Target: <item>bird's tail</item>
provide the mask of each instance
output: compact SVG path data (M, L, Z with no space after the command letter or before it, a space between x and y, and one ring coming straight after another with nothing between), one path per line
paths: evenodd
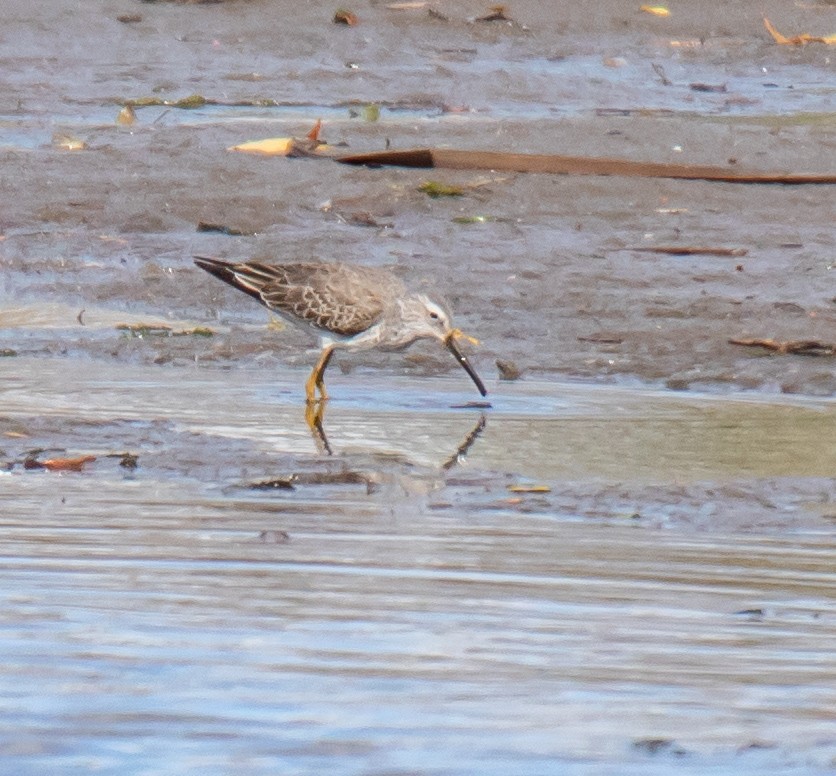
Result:
M199 256L194 256L193 260L197 266L237 289L241 290L263 303L259 287L245 281L246 274L239 271L239 265L211 257Z

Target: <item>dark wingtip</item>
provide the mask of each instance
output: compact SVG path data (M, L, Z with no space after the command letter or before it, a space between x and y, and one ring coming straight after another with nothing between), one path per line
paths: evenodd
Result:
M233 268L234 265L228 262L211 257L199 256L193 256L193 261L197 266L221 280L235 287L240 287Z
M195 255L193 258L194 263L201 268L210 272L214 269L228 268L231 266L230 263L224 261L216 258L204 256L199 256Z

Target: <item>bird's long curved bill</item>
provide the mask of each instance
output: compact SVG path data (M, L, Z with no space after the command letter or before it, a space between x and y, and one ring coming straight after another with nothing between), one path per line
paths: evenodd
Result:
M459 349L455 341L455 333L451 333L445 340L445 344L447 348L453 355L470 377L483 397L487 395L487 391L481 379L463 353Z

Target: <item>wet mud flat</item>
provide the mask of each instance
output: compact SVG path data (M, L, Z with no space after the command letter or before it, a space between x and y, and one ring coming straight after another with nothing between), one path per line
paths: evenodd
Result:
M0 767L11 772L186 773L825 773L834 768L836 436L834 357L784 354L729 343L744 338L834 343L833 187L786 187L465 171L350 168L327 160L254 157L225 150L248 139L304 134L322 117L324 138L353 152L428 146L563 154L819 173L834 149L832 46L776 46L752 9L691 4L664 19L623 8L517 3L507 8L515 23L476 23L486 9L475 3L407 11L358 4L356 27L332 24L333 8L245 1L205 5L122 2L82 8L65 2L5 12L0 129L0 270L0 491L2 498L0 657ZM261 308L192 267L191 254L279 260L329 258L390 267L412 286L445 293L463 330L481 339L468 353L488 384L491 408L460 408L478 396L448 354L424 345L397 356L372 353L336 359L323 426L327 447L305 425L302 386L315 355L303 334L276 326ZM780 30L832 33L832 5L788 9L775 1L761 9ZM115 122L126 100L152 96L171 101L198 94L218 104L138 107L133 125ZM431 198L420 189L429 180L460 189L459 196ZM653 253L659 246L708 246L728 253ZM515 361L521 379L499 380L495 359ZM85 458L76 472L43 464ZM200 223L226 226L228 233L197 231Z

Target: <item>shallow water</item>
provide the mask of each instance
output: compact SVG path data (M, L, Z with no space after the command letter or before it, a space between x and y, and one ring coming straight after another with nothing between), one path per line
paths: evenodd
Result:
M70 771L181 773L201 770L248 772L423 773L592 772L695 772L824 772L836 754L831 724L835 685L832 484L831 401L744 401L556 384L497 385L482 431L457 466L442 468L480 415L448 406L470 396L458 380L397 380L374 397L363 377L336 378L325 424L335 456L320 456L301 415L297 380L279 385L262 372L134 367L8 359L3 360L5 454L14 461L61 429L73 452L100 456L81 473L24 472L19 465L0 479L4 489L2 671L6 714L15 719L15 735L3 744L4 763L15 772ZM366 480L299 480L295 490L251 490L250 485L283 475L361 471ZM505 486L533 478L552 492L515 495ZM139 468L127 471L106 455L127 450L139 456ZM771 449L761 439L768 418Z

